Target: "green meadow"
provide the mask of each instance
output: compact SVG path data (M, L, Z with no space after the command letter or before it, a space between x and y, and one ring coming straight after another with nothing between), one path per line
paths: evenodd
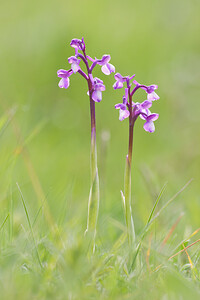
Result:
M200 4L199 0L156 0L127 1L112 0L42 1L8 0L0 4L0 158L0 299L35 299L75 300L80 299L151 299L155 300L200 299L200 141L200 90L199 85L200 71L200 20L199 16ZM128 247L123 207L120 190L123 190L125 161L128 148L128 120L119 121L119 112L114 108L115 104L121 102L124 90L115 90L111 87L115 82L113 73L109 76L104 75L99 66L95 70L95 75L103 80L106 87L102 101L96 105L98 163L100 182L100 204L96 240L96 250L93 256L88 255L88 242L84 235L87 223L87 209L90 186L90 127L89 102L86 83L78 73L70 76L70 86L67 90L58 88L57 69L70 69L67 59L75 53L70 44L71 39L84 37L88 54L93 57L101 58L103 54L111 54L111 62L122 75L136 75L135 80L146 85L157 84L160 100L153 102L152 112L159 113L159 118L155 123L156 129L154 133L144 132L142 120L137 120L134 132L132 178L132 208L136 232L135 255L130 269L127 264ZM144 101L147 94L139 90L136 101Z

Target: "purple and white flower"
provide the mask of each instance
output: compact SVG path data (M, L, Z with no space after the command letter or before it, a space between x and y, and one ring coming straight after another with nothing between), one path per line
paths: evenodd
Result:
M110 75L113 72L115 72L115 67L111 64L109 62L111 58L110 55L103 55L102 58L103 59L97 60L97 64L101 65L103 67L101 68L102 72L106 75Z
M116 73L114 76L114 77L116 81L113 86L114 89L118 89L123 88L124 81L125 83L126 81L126 77L123 77L120 73Z
M57 76L61 78L61 79L58 84L58 85L60 88L64 88L67 89L69 87L70 83L69 78L73 73L73 71L71 70L67 70L69 71L62 69L61 69L57 71Z
M123 103L119 103L114 106L116 107L114 108L119 109L119 120L122 121L126 118L128 118L130 114L129 110L127 109L128 95L128 89L125 89L125 95L123 97Z
M70 44L70 46L78 50L82 50L81 51L85 50L85 45L83 37L82 40L78 39L75 38L74 40L73 38Z
M75 73L81 69L79 65L81 60L79 59L75 56L72 56L68 58L68 62L71 64L71 68L73 72L74 73Z
M139 115L141 119L145 120L145 123L143 127L146 131L150 132L154 132L155 128L154 121L158 119L159 115L155 113L152 114L149 109L152 105L152 101L157 100L159 99L158 95L155 93L155 89L157 89L157 85L153 85L147 86L139 84L135 79L133 82L135 86L131 92L131 85L130 81L134 76L130 77L128 76L124 77L120 74L118 72L115 76L116 81L114 85L114 89L121 88L123 87L123 83L126 82L127 86L127 88L125 88L125 95L123 98L123 103L115 104L115 108L120 110L120 114L119 119L121 121L128 117L130 117L130 123L133 126ZM132 98L135 93L139 88L141 88L146 91L147 95L147 100L146 100L141 103L137 102L133 102Z
M148 86L139 84L135 79L133 82L135 84L137 89L140 88L141 88L146 91L147 95L147 99L150 101L158 100L161 98L155 93L155 89L159 88L158 87L157 85L152 85Z
M145 131L152 133L155 131L155 126L153 122L157 120L159 116L159 114L155 113L151 113L149 109L152 105L152 102L148 100L145 100L143 103L139 104L139 109L138 111L136 110L137 117L139 115L141 119L145 120L147 122L145 122L143 127Z
M150 112L150 114L145 117L144 117L146 121L143 126L143 127L145 130L146 131L152 133L155 131L155 127L154 122L155 121L158 119L159 115L160 114L153 113L151 114Z
M122 104L116 104L115 107L117 109L119 109L119 120L122 121L126 118L128 118L130 114L131 113L127 110L126 105Z
M110 55L103 55L101 59L94 59L87 55L86 55L84 38L80 39L72 39L70 44L75 50L75 55L68 58L68 61L71 65L71 69L68 71L62 69L57 72L58 75L61 79L58 85L61 88L68 88L70 83L69 78L72 74L78 72L81 76L85 78L88 84L88 86L92 87L90 93L91 99L96 102L100 102L102 99L102 91L105 91L105 84L104 86L103 81L96 77L93 80L92 72L94 68L97 64L101 66L101 69L104 74L109 75L113 72L115 72L115 67L111 64L109 62L111 58ZM87 71L86 73L81 69L80 65L81 59L86 67ZM89 61L92 61L91 67L89 64Z
M95 76L94 80L91 74L90 77L92 84L92 88L91 92L92 94L92 99L96 102L100 102L102 99L102 91L105 91L105 84L104 86L103 81L96 77ZM89 90L87 93L89 94Z
M148 93L147 98L147 99L151 101L158 100L161 98L153 91L152 93Z
M134 103L134 101L132 105L134 109L134 112L135 116L139 116L138 115L142 116L142 114L147 114L148 109L152 106L152 102L148 100L146 100L141 103L138 102Z
M159 88L158 87L157 85L151 85L149 86L148 86L145 88L142 89L146 90L147 94L147 99L151 101L158 100L161 98L155 93L155 89Z

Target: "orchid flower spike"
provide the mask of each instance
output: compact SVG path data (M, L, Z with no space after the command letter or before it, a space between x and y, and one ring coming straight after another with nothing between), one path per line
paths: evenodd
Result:
M103 55L101 59L94 59L87 55L86 54L86 46L83 38L79 39L74 38L70 43L71 47L75 49L75 55L68 58L68 61L71 65L71 69L67 70L62 69L58 70L57 74L61 79L59 83L59 87L67 89L70 84L69 77L74 73L78 73L87 80L88 85L89 89L88 94L92 93L91 94L91 99L96 102L100 102L102 99L102 91L105 91L105 86L102 80L96 77L93 80L92 72L96 65L100 65L101 69L104 74L109 75L113 72L115 72L115 68L110 62L111 58L110 55ZM82 70L80 64L82 60L86 68L86 72ZM92 62L90 67L89 63L90 60Z
M120 74L116 72L115 77L116 81L113 86L114 89L118 89L123 87L124 83L128 86L125 89L125 96L123 96L123 103L119 103L115 105L115 109L119 109L119 120L122 121L126 118L130 118L130 124L134 125L135 122L139 116L146 121L143 127L145 131L151 132L151 133L155 131L155 126L153 122L158 119L159 115L154 113L152 114L149 109L152 105L152 102L159 99L159 96L155 93L155 89L158 89L157 85L152 85L148 86L139 84L135 79L133 82L135 86L131 92L131 80L135 75L131 77L128 76L124 77ZM147 99L141 103L137 102L133 102L132 98L135 93L139 88L145 90L147 94Z

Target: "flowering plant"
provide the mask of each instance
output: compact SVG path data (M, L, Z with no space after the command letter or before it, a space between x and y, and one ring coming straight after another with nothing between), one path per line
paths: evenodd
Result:
M154 121L158 119L159 115L156 113L151 113L149 109L152 105L152 102L159 99L159 97L156 93L157 85L152 85L148 86L140 84L135 80L131 81L136 75L130 76L123 76L116 72L115 77L116 81L113 86L114 89L118 89L123 88L124 84L126 84L125 92L122 103L115 104L115 109L119 109L119 120L122 121L126 118L129 118L129 139L128 154L126 158L125 181L124 192L125 193L121 192L125 210L126 224L127 228L128 240L131 248L135 239L135 233L131 205L131 165L132 159L133 137L133 131L135 123L138 117L146 121L145 122L143 128L148 132L154 132L155 128ZM141 103L133 101L133 97L136 92L140 88L144 90L147 95L147 99ZM132 83L136 86L131 90Z
M127 84L127 88L125 88L125 94L123 97L123 103L115 104L115 108L120 110L119 120L121 121L125 119L126 118L130 117L130 122L133 126L138 116L144 120L146 121L143 127L146 131L150 132L154 132L155 130L155 126L153 122L158 119L159 115L155 113L152 114L149 109L152 105L152 101L160 99L159 98L159 96L155 93L155 89L157 89L157 85L152 85L148 86L139 84L136 80L132 80L135 85L134 89L131 92L131 79L136 76L134 75L131 77L127 76L123 78L121 74L117 73L115 76L116 81L114 85L113 84L114 89L118 89L123 87L123 83L126 82ZM139 88L141 88L146 91L147 95L147 100L146 100L141 103L137 102L133 102L132 98L135 93Z
M88 206L88 211L87 226L86 233L89 233L93 240L92 247L94 252L95 246L95 240L97 220L98 216L99 204L99 181L97 163L96 136L96 129L95 106L95 102L100 102L102 99L102 92L106 90L102 80L96 77L93 77L92 73L96 65L100 65L101 69L104 74L109 75L113 72L115 72L115 67L111 64L109 62L111 58L110 55L103 55L101 59L94 59L87 55L86 54L86 48L85 43L83 37L82 40L78 39L72 39L70 44L75 50L75 55L68 58L69 65L70 63L72 67L68 70L61 69L57 71L57 75L61 78L59 82L59 87L67 89L69 87L70 83L69 77L75 73L79 73L87 82L88 88L88 92L90 103L91 127L91 185ZM85 64L86 72L83 71L80 66L81 61Z

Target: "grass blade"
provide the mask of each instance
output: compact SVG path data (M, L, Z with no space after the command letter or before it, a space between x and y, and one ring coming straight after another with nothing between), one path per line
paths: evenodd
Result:
M177 198L178 195L184 191L193 180L194 179L190 179L175 195L169 199L167 203L161 208L152 220L151 223L155 220L166 207L176 198Z
M141 247L142 242L144 238L147 233L149 228L151 225L164 209L176 198L179 194L185 190L187 186L191 183L193 179L190 179L173 197L169 199L165 205L159 210L157 214L153 217L153 215L158 204L165 189L166 185L166 182L162 189L157 199L156 200L154 205L150 214L146 225L141 235L141 237L140 241L137 246L133 260L130 268L131 271L133 267L140 249Z
M40 267L43 268L39 255L39 252L38 251L36 242L33 231L30 219L27 208L25 202L23 195L18 183L16 183L18 189L21 197L22 202L26 216L29 227L31 233L35 248L36 254Z
M0 227L0 232L4 226L6 222L9 217L9 213L8 213Z
M158 196L152 209L147 222L146 226L148 226L148 224L149 224L151 220L155 210L164 192L167 185L167 183L165 183Z

